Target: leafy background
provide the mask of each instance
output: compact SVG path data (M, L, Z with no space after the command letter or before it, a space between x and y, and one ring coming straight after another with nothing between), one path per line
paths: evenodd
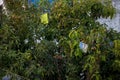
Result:
M105 18L109 17L111 18L115 15L115 10L112 5L110 0L100 1L102 0L79 0L81 1L75 0L56 0L51 4L46 0L41 0L37 7L34 5L27 5L27 1L15 0L6 0L6 4L8 11L8 16L2 14L3 20L2 26L0 29L0 78L2 79L3 76L8 75L11 77L11 80L19 80L17 79L26 80L115 80L119 80L120 75L120 33L112 29L106 29L106 25L102 25L98 22L96 20L101 17ZM44 25L40 21L40 15L47 12L49 16L49 23ZM87 53L82 52L79 47L79 42L83 42L89 45ZM23 7L23 3L24 5L26 7Z

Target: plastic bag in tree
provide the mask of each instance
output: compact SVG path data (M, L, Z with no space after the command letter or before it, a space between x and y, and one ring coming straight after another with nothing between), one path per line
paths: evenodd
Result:
M87 52L88 48L88 44L86 44L82 42L80 42L79 46L81 50L85 53Z
M48 14L46 13L44 14L42 14L41 17L41 23L46 24L48 24Z

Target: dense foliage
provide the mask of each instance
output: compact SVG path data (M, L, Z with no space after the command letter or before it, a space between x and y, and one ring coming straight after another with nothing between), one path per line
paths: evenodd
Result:
M12 80L20 80L18 79L25 80L119 80L120 78L120 33L112 29L106 29L107 25L102 25L96 20L101 17L105 18L109 17L113 17L115 13L115 10L112 5L110 0L56 0L51 4L46 0L42 0L37 6L33 5L27 5L27 1L15 0L5 0L8 12L8 15L2 14L3 20L2 26L0 29L0 79L6 75L10 76ZM45 13L48 13L49 17L49 24L42 24L40 20L40 16ZM86 53L81 50L79 46L80 41L81 42L88 44L88 49Z

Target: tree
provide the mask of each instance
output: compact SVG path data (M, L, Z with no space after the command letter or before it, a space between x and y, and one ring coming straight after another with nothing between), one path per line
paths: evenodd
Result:
M11 76L12 80L20 78L23 80L80 80L106 80L119 79L119 75L120 71L119 72L120 64L119 56L120 50L119 51L120 44L120 33L117 32L111 29L107 30L106 25L102 25L98 22L96 20L101 17L105 18L114 16L115 10L112 5L110 0L103 1L99 0L55 0L52 5L46 0L41 1L37 7L33 5L29 6L26 1L14 0L6 0L7 9L9 10L9 16L4 15L4 19L3 26L0 30L0 35L2 35L0 38L0 71L4 73L0 74L1 77L7 74ZM44 24L40 23L40 15L45 14L43 13L48 13L49 17L49 24ZM84 52L79 46L80 42L87 44L88 46L87 52Z

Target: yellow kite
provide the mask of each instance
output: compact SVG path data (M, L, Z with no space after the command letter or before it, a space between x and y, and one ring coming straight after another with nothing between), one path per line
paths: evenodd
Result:
M42 14L41 17L41 23L46 24L48 24L48 14L46 13L44 14Z

